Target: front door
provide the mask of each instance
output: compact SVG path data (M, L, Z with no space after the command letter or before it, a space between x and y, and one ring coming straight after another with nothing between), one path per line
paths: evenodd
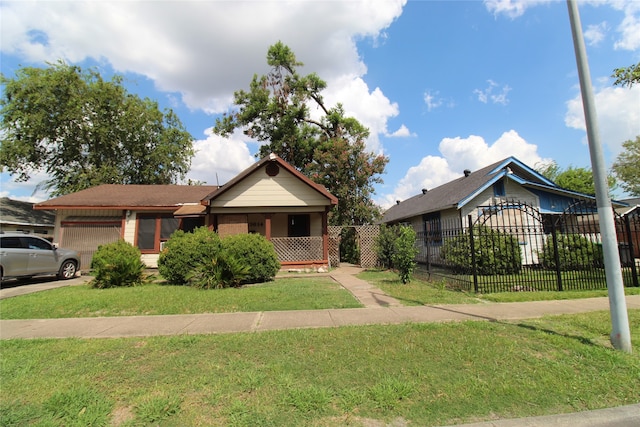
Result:
M289 215L288 220L288 237L303 237L310 236L310 214L298 214L296 215Z

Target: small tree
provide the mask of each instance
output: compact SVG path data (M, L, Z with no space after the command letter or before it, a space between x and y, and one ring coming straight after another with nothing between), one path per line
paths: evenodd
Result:
M394 244L394 252L392 256L392 260L393 264L398 271L398 274L403 284L410 282L416 265L415 257L419 253L415 246L416 238L416 233L411 226L401 226L398 233L398 236Z
M393 257L395 250L395 243L399 235L399 231L400 229L398 225L390 225L382 224L378 235L375 242L375 248L378 259L378 263L384 268L393 269Z
M92 258L91 267L95 277L92 283L92 287L97 288L108 288L141 285L145 279L143 275L145 267L140 258L141 255L139 249L121 239L120 241L99 246Z

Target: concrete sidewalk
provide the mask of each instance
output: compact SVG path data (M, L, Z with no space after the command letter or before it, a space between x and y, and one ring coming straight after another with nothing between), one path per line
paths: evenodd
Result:
M576 300L562 300L513 303L492 303L416 306L406 307L374 286L354 276L363 269L347 265L328 274L364 304L365 308L258 312L149 316L12 320L0 320L0 339L29 338L104 338L196 334L237 333L306 328L324 328L357 325L417 323L475 320L494 321L533 318L549 315L585 312L610 309L607 297ZM60 282L42 284L40 290L80 283L88 279L84 277ZM640 308L640 295L626 297L628 308ZM34 290L37 285L23 286L25 293ZM16 288L11 295L20 293Z
M471 320L488 321L513 320L561 314L578 313L609 309L608 297L576 300L541 301L517 303L495 303L440 305L404 307L399 302L368 283L354 276L362 270L353 266L346 265L327 274L352 293L366 307L353 309L341 309L182 315L20 320L0 320L0 339L65 338L105 338L195 334L239 333L304 328L322 328L355 325L442 322ZM640 425L640 403L621 407L575 413L516 419L496 420L464 425L470 427L623 427ZM68 281L55 281L0 289L0 299L65 286L85 283L91 278L79 277ZM640 309L640 295L625 297L629 309Z

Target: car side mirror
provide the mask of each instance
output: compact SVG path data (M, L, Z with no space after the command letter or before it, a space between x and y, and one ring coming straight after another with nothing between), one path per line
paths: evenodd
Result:
M52 243L52 246L54 250L58 249L59 246L58 243Z

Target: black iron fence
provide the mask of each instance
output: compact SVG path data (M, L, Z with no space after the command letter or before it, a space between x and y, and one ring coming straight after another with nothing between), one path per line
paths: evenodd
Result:
M542 214L534 207L515 201L479 207L476 220L471 215L463 219L442 220L438 218L425 221L423 232L418 233L416 245L419 250L417 258L419 265L417 273L428 275L432 278L441 278L462 289L483 293L514 291L529 291L542 290L551 291L599 289L606 288L602 243L597 210L594 205L580 202L568 207L562 214ZM625 286L639 286L640 216L637 209L624 215L615 214L616 232Z

